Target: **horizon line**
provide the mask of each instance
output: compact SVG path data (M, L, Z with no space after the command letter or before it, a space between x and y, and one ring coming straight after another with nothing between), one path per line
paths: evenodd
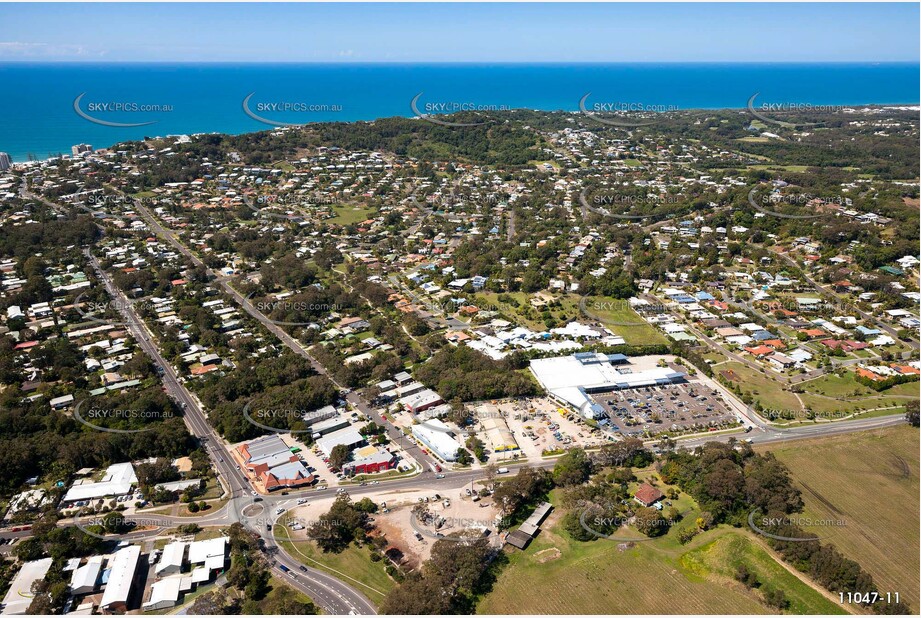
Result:
M145 65L288 65L359 66L363 65L388 66L450 65L473 66L494 66L513 65L517 66L578 65L610 66L617 65L856 65L860 64L879 65L904 64L921 64L921 58L908 60L786 60L782 61L760 60L674 60L570 61L542 60L532 61L498 60L494 61L436 60L402 61L372 61L326 60L322 61L298 60L108 60L63 59L53 60L29 59L0 59L0 65L11 64L113 65L126 64Z

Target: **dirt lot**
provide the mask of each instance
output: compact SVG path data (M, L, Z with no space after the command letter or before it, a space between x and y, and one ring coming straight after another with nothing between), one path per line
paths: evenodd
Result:
M400 549L407 558L418 565L430 557L431 547L442 534L447 538L457 534L468 538L482 534L488 530L486 537L494 543L498 543L496 519L498 513L488 497L475 502L461 490L450 490L450 493L438 493L440 500L435 499L436 492L419 491L403 494L397 499L387 500L387 513L380 512L375 517L375 523L384 533L390 543ZM430 499L426 506L431 518L413 515L413 507L419 505L419 498Z
M498 513L489 497L474 502L463 488L437 492L430 490L385 491L366 495L380 506L381 510L373 516L377 527L384 533L390 544L399 548L408 559L417 565L429 558L432 544L439 538L438 534L449 536L455 533L473 534L484 527L490 531L487 537L497 542L495 519ZM303 530L291 529L292 525L309 526L330 509L334 498L326 498L319 500L311 500L306 504L290 508L278 521L276 525L288 525L290 537L295 540L304 540L306 536ZM414 518L412 508L423 503L434 519L429 525L420 518ZM436 528L435 521L443 518L442 526ZM450 502L446 507L445 498Z

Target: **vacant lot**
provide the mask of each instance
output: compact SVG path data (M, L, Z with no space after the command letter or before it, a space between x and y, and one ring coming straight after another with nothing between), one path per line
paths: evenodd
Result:
M670 342L661 331L647 322L623 300L606 297L588 297L584 305L584 309L587 316L600 321L606 327L616 334L622 336L627 344L635 345L648 344L666 344Z
M733 578L737 564L743 561L759 578L763 585L783 589L795 612L831 614L844 613L842 609L793 575L771 557L750 532L723 527L700 534L685 547L677 543L675 529L661 539L629 545L602 539L586 543L575 541L557 524L563 512L555 512L538 537L525 551L509 550L510 563L502 569L492 591L478 604L477 611L482 614L674 614L683 613L716 614L720 613L759 614L776 613L762 602L761 592L747 589ZM692 524L698 512L684 508L691 499L683 495L676 505L686 514L678 529Z
M804 391L801 395L804 404L819 414L827 414L833 412L854 413L902 406L910 399L918 399L918 382L900 384L881 392L874 391L856 382L853 372L849 371L842 376L831 374L807 382L803 385ZM893 410L889 413L897 413Z
M807 516L823 519L843 519L846 524L829 535L828 541L872 574L880 592L898 592L916 613L919 609L919 541L919 430L906 426L760 449L770 450L789 467L803 495Z
M345 205L338 205L332 208L336 216L327 220L328 223L342 225L348 225L358 223L366 220L372 216L375 211L374 209L361 206Z
M755 400L759 400L763 408L769 409L798 411L803 408L794 394L782 388L781 384L764 374L756 371L741 363L732 361L720 365L717 369L722 372L731 370L734 374L734 384L741 386L743 392L749 392Z

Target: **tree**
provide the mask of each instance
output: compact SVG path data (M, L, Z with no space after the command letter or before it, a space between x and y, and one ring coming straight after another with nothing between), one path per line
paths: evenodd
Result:
M921 415L919 415L919 400L911 400L906 405L906 419L911 426L918 427L921 425Z
M233 614L237 613L234 600L230 598L227 588L218 588L201 595L196 598L187 611L189 615L210 615Z
M355 504L355 509L363 513L373 514L377 512L379 508L377 504L367 497L364 497Z
M69 591L69 586L67 582L63 581L58 581L51 583L48 581L49 577L53 573L49 572L45 579L39 580L33 583L32 591L34 595L33 599L28 608L27 613L31 615L49 615L59 613L67 599Z
M786 598L785 594L782 589L774 588L766 588L763 593L764 601L771 606L781 610L785 609L789 606L789 602Z
M627 466L640 468L652 463L654 458L651 452L645 448L642 440L635 438L629 438L618 442L604 445L596 455L598 463L604 466Z
M468 543L458 543L441 540L436 541L432 548L431 558L416 572L412 574L399 586L391 591L385 599L381 608L383 614L437 615L454 614L470 614L474 612L476 599L489 591L492 579L489 575L493 551L484 538Z
M321 549L326 552L339 552L346 548L353 540L359 537L364 537L366 528L368 524L368 516L353 504L349 496L344 495L337 498L328 512L320 516L317 521L307 528L307 535L316 542Z
M591 462L585 451L581 448L574 448L569 450L557 460L552 473L553 479L556 485L561 486L568 486L581 484L588 480L592 470Z
M662 536L668 530L669 524L657 509L644 507L637 510L635 514L635 524L638 530L647 536L652 537Z
M102 526L106 533L115 534L119 534L125 532L130 529L130 525L125 519L123 515L119 512L112 511L108 513L103 517Z
M343 444L335 445L330 453L329 460L330 466L334 469L341 469L351 458L351 451L347 446Z
M456 463L460 465L469 465L472 463L473 459L469 451L462 448L458 450L456 456Z
M743 584L749 589L760 586L760 583L755 574L749 570L745 564L740 564L737 568L735 579Z
M704 531L709 530L714 524L714 519L712 514L708 511L702 511L699 516L696 520L696 525L699 530Z
M487 456L485 448L486 446L484 442L474 435L470 435L466 441L467 448L471 450L476 458L481 462L485 462L487 460Z
M520 469L514 477L506 478L495 487L493 494L495 504L504 515L510 516L525 506L543 498L552 486L552 478L548 470L526 466Z
M262 614L287 616L298 615L314 615L318 614L318 610L314 604L307 600L301 600L296 592L287 586L279 586L273 589L273 593L266 601L263 605Z

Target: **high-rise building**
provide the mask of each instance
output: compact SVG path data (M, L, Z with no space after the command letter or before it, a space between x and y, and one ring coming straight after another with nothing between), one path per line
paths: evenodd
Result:
M4 171L8 170L11 166L12 162L10 156L4 152L0 152L0 171Z
M73 146L72 147L72 155L76 156L80 155L84 153L93 152L93 147L88 144L78 144Z

